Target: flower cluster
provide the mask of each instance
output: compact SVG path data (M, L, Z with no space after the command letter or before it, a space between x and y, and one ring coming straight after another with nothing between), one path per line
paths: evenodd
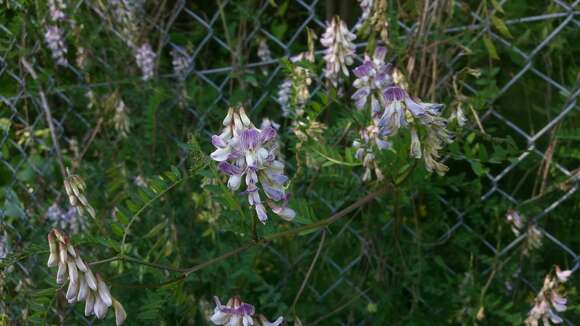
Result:
M309 88L312 83L311 73L309 69L296 65L294 65L289 77L284 80L279 89L277 101L281 106L283 116L287 117L294 113L298 116L303 115L303 109L310 97L310 92ZM309 52L304 52L290 58L290 62L295 63L305 60L309 62L314 62L314 55ZM295 111L291 109L295 107Z
M68 285L65 297L69 303L85 301L85 316L89 316L93 314L99 319L103 319L107 314L108 308L112 306L115 312L116 324L121 325L126 318L126 313L123 307L117 300L113 298L106 284L98 273L94 274L89 267L80 256L80 252L72 246L68 237L56 229L53 229L48 235L48 240L50 251L49 259L47 263L48 267L58 267L56 280L57 284L63 284L68 280Z
M65 190L67 194L70 204L77 210L79 215L82 216L86 210L90 216L94 218L96 217L96 213L94 209L88 202L84 194L86 187L84 180L78 175L71 174L67 168L67 176L64 181Z
M259 57L262 62L267 62L272 61L272 57L271 52L269 48L265 39L261 39L258 46L257 56Z
M286 206L289 196L284 189L289 177L284 175L284 163L277 159L275 141L277 137L277 131L272 125L261 129L256 128L245 113L242 106L237 109L230 108L227 115L223 121L224 128L221 134L212 136L212 143L217 149L211 154L211 158L219 163L218 167L224 173L229 175L228 186L231 190L238 190L245 175L246 189L243 194L247 194L250 206L254 206L259 219L263 224L267 219L266 210L260 196L260 185L267 198L266 202L273 212L288 221L294 218L295 212Z
M547 275L542 288L536 296L534 306L528 315L525 324L529 326L538 326L540 319L544 325L550 325L550 321L553 323L558 324L563 322L563 319L555 312L562 312L566 310L567 299L561 293L561 284L566 282L572 273L570 270L566 270L562 271L559 266L555 266L555 273Z
M113 20L121 27L116 29L120 31L129 47L133 48L136 46L136 42L139 37L139 29L137 15L136 16L137 7L142 1L118 0L109 0L108 3L113 12Z
M53 58L58 65L67 66L68 62L66 58L67 49L64 42L62 31L59 27L55 25L56 26L49 26L46 31L44 35L45 41L52 54Z
M324 77L335 87L337 87L340 81L342 75L349 76L349 72L347 66L352 65L355 51L355 46L352 42L356 39L356 35L349 31L345 23L336 16L327 24L326 32L321 37L321 44L326 48L324 52L324 58L326 65L324 71Z
M533 250L539 249L542 245L542 231L533 223L525 224L521 215L518 211L511 209L507 211L506 217L507 221L511 224L511 228L513 233L518 236L524 231L526 235L525 241L522 247L523 249L523 253L526 257Z
M66 11L66 5L63 0L49 0L48 3L50 19L55 22L65 20L66 18L65 9Z
M49 207L46 213L46 218L51 221L53 225L62 229L68 230L71 234L76 234L80 232L87 227L87 221L79 215L76 208L72 207L66 211L61 208L58 204L55 203Z
M370 125L360 131L361 140L356 140L353 142L353 146L356 150L355 157L362 162L365 169L362 179L364 181L369 181L372 177L372 171L374 171L378 181L384 180L384 176L377 163L373 149L373 143L380 150L386 149L390 147L390 143L379 136L379 131L376 125Z
M441 115L442 105L416 101L409 95L405 89L395 83L393 66L385 61L387 49L383 47L377 47L372 58L366 55L362 64L353 70L357 78L352 85L358 90L351 96L359 110L370 106L372 122L368 129L373 130L373 138L380 149L388 148L388 138L393 137L402 129L406 128L410 129L411 142L410 155L415 158L423 157L427 169L442 174L447 171L447 167L438 161L440 151L444 144L451 142L451 137L446 128L447 122ZM419 135L419 127L426 129L422 147Z
M171 51L172 59L172 64L174 73L178 79L182 81L185 80L188 68L189 68L193 61L193 57L189 56L182 50L180 51L175 49Z
M214 297L216 306L213 315L209 318L215 325L244 326L252 325L259 326L276 326L281 325L283 321L283 317L277 318L274 322L270 322L264 315L255 315L255 308L250 304L242 302L238 296L229 299L226 305L223 305L220 301L218 297Z
M154 75L154 70L156 55L153 51L149 43L145 43L140 47L135 50L135 56L136 62L142 73L142 79L146 81L151 79Z
M362 14L354 28L356 31L363 30L367 35L370 31L374 31L378 33L383 43L388 44L388 28L387 2L386 0L358 0L362 11Z

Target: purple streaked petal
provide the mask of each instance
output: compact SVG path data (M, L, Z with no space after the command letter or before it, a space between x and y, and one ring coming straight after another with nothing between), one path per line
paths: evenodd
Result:
M213 145L217 148L223 148L227 146L226 142L220 137L217 135L213 135L211 139Z
M407 107L411 112L414 116L419 116L424 115L427 111L427 106L422 103L420 104L414 101L409 97L405 98L405 103Z
M265 224L266 220L268 219L267 215L266 210L263 204L256 204L255 208L259 219L260 221L261 222Z
M380 63L384 62L386 55L388 51L386 47L382 47L380 46L376 48L374 53L373 58L375 61Z
M260 132L261 142L263 143L267 142L277 137L277 133L276 129L270 126L263 129L261 133Z
M241 148L245 151L255 149L258 145L260 142L260 134L258 130L254 129L250 129L246 130L243 130L240 135L240 144Z
M227 174L230 175L238 175L242 173L242 169L237 166L236 166L224 161L225 162L220 162L218 165L218 167L222 172Z
M373 68L373 65L371 61L365 61L364 63L359 66L353 69L353 72L356 77L361 78L369 75L371 72Z
M391 86L393 87L389 87L384 91L383 95L388 104L389 103L397 101L402 101L407 97L408 97L407 93L401 88L397 86Z
M283 199L284 197L284 191L271 186L265 183L262 184L265 194L266 192L267 197L275 201L279 201Z
M288 181L288 177L282 174L267 172L267 175L270 180L275 183L280 185L284 184Z

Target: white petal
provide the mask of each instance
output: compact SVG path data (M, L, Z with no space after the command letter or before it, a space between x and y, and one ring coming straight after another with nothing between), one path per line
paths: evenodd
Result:
M239 189L241 182L241 175L231 175L228 180L228 188L232 190L236 190Z
M210 319L214 324L219 325L224 325L229 322L231 315L232 314L224 313L217 308L214 310L214 314L210 317Z
M225 148L220 148L211 153L210 156L213 160L220 162L227 160L231 152L230 146Z
M98 290L97 289L97 284L96 279L94 275L90 269L87 269L86 273L85 274L86 281L90 289L91 289L94 291Z
M66 294L66 298L70 304L76 300L79 288L78 283L76 280L74 281L70 281L69 284Z
M101 299L99 295L96 295L95 297L94 308L94 312L98 319L103 319L106 315L108 308L108 307Z
M101 275L97 274L97 291L100 298L108 308L110 306L112 305L112 297L107 286L100 276Z
M62 284L64 283L67 271L67 264L61 261L58 265L57 277L56 280L57 284Z
M95 301L95 297L93 293L91 292L89 292L86 300L85 307L85 316L87 316L87 317L93 314L94 305Z
M78 270L74 261L68 261L67 264L69 278L70 282L77 282L78 284Z
M78 301L82 301L86 299L90 291L86 281L84 277L80 276L79 279L79 287L77 299Z
M75 261L76 265L80 271L84 273L85 272L87 271L87 268L83 260L81 259L79 255L76 256Z

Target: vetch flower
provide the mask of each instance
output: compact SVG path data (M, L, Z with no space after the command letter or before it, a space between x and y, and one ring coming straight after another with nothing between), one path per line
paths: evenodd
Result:
M145 43L135 50L135 58L138 66L141 70L142 74L142 79L146 81L151 79L154 75L154 70L156 55L153 51L149 43Z
M283 317L279 317L273 322L269 322L265 316L261 315L255 316L255 308L250 304L242 302L240 298L236 296L229 299L226 305L222 304L217 296L213 298L216 305L213 314L210 318L210 321L216 325L241 326L246 326L250 325L259 326L279 326L283 321Z
M342 75L349 76L349 72L347 66L352 65L355 51L355 46L353 42L356 38L356 35L349 31L346 25L339 17L335 16L327 25L326 31L321 38L321 44L326 48L324 52L324 59L326 63L326 66L323 73L325 78L335 87L337 87L340 81Z
M310 97L310 92L309 88L312 83L311 72L309 69L298 65L293 65L290 75L286 78L280 86L278 93L278 102L281 106L283 116L288 117L294 113L298 116L302 116L304 112L303 109ZM314 56L312 52L304 52L290 58L290 62L294 64L303 60L310 62L314 62Z
M85 301L85 316L96 315L98 319L103 319L106 315L108 308L113 306L115 312L117 325L121 325L126 318L126 313L122 306L117 300L112 297L107 285L98 273L94 274L86 263L82 259L79 251L72 246L68 237L57 229L54 229L48 233L49 252L48 267L54 267L58 266L57 278L56 279L57 284L64 284L68 279L68 283L65 297L69 303Z
M539 249L542 245L542 240L543 234L541 230L532 222L525 224L523 216L517 211L512 209L509 209L506 215L506 219L511 225L512 231L516 236L520 235L522 231L525 231L526 237L522 247L523 254L526 256L533 250Z
M228 187L234 191L239 189L243 180L245 182L246 188L243 194L247 195L250 206L254 207L259 219L263 224L267 219L266 209L260 195L261 191L266 197L266 202L272 211L284 219L289 220L294 218L295 212L286 206L289 196L285 190L288 177L284 175L284 163L278 159L276 142L277 130L271 125L267 125L262 129L256 128L245 113L243 106L236 109L230 108L226 117L223 121L224 128L221 134L212 136L212 142L216 149L210 156L214 160L219 162L218 167L221 172L229 176Z
M49 26L46 31L44 35L46 43L52 54L53 58L58 65L66 66L68 64L68 60L66 59L67 49L64 43L64 38L61 29L57 26Z
M171 51L172 59L172 64L174 72L178 79L182 81L185 80L186 74L189 67L193 61L193 58L184 53L184 50L179 50L175 49Z
M353 82L353 86L358 90L351 96L355 103L356 109L363 109L366 104L370 102L373 115L378 114L381 110L381 98L386 88L394 83L391 75L393 68L391 64L384 63L387 52L386 47L377 47L372 58L366 55L362 64L354 69L353 72L357 79Z
M65 211L56 203L55 203L49 207L46 213L46 218L51 221L54 226L62 229L67 230L72 234L76 234L80 232L87 227L87 222L85 218L81 215L79 215L77 209L73 207Z
M568 278L571 276L572 272L571 270L566 270L562 271L559 266L556 266L555 271L556 269L556 274L559 281L560 282L564 283L567 282Z
M270 50L265 39L261 39L259 43L258 48L257 54L261 61L263 62L267 62L272 61L271 51Z
M451 136L447 130L447 122L441 115L442 105L417 101L410 96L405 89L398 84L402 79L393 77L396 70L392 64L384 62L388 49L378 46L372 57L366 55L362 64L355 68L353 72L357 78L352 85L357 89L352 97L357 109L362 110L370 108L371 123L366 129L368 134L373 136L379 149L387 148L388 138L396 136L401 129L409 129L411 138L410 151L410 156L417 159L423 158L427 171L443 174L447 171L447 167L439 162L440 152L444 145L451 142ZM367 166L363 180L370 179L370 167ZM364 156L368 163L373 156ZM361 149L357 148L360 154Z
M571 271L561 271L559 266L556 266L553 274L549 274L545 277L543 286L536 296L534 305L528 314L525 324L531 326L538 326L540 319L544 325L550 325L550 321L552 323L558 324L563 322L563 319L555 312L564 312L567 308L567 298L560 293L562 286L561 284L566 282L568 277L571 275Z
M49 14L52 21L56 22L65 20L66 18L65 9L66 11L66 5L63 0L48 0Z

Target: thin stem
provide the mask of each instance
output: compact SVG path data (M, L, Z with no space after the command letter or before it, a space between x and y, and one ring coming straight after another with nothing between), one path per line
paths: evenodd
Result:
M304 280L293 302L291 310L293 311L294 315L296 315L295 307L305 287L316 264L322 250L325 241L326 235L326 231L322 229L322 236L317 250L309 268L307 272Z
M172 184L172 185L162 191L141 207L132 217L124 231L124 232L120 248L121 251L120 254L122 257L124 253L124 246L129 231L132 225L135 221L137 217L138 217L154 202L171 190L175 187L191 177L191 175L188 175Z
M365 205L380 196L386 193L389 189L386 185L378 190L365 196L349 206L326 219L300 227L289 230L268 235L257 241L249 242L237 248L204 262L189 268L179 268L171 267L134 260L133 262L149 266L155 268L182 272L183 274L173 279L154 286L155 287L160 287L178 282L185 279L190 274L198 271L236 255L256 246L265 244L276 239L287 237L305 232L310 230L322 228L334 223L358 208ZM119 255L116 259L126 259L126 256Z

